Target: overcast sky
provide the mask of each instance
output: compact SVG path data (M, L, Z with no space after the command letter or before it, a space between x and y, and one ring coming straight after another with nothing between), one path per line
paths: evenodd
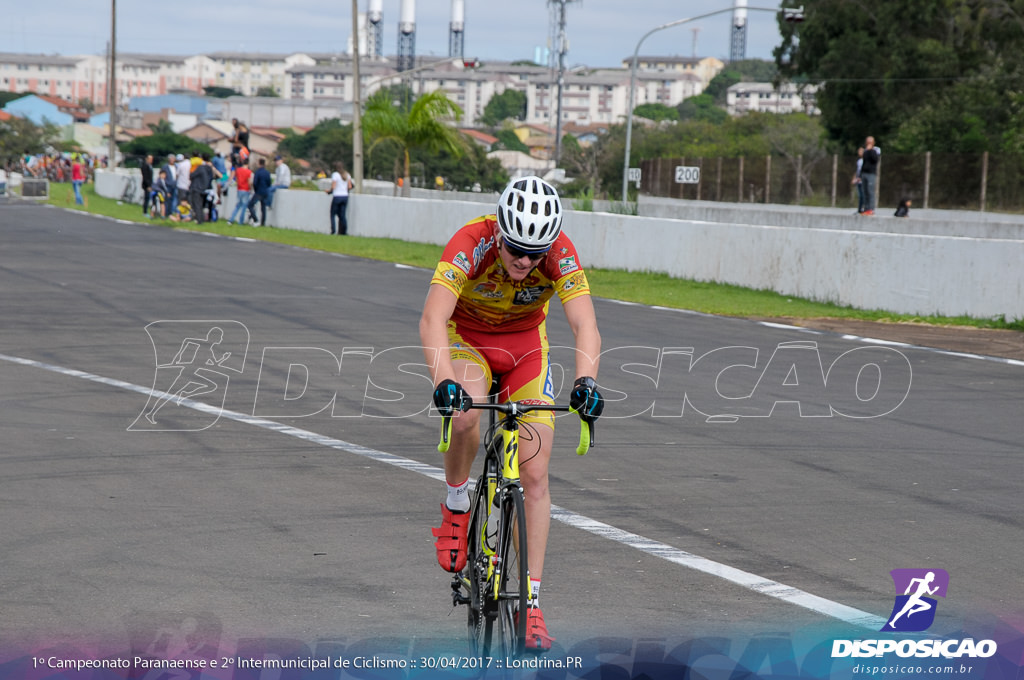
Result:
M117 51L171 54L192 54L217 51L270 52L344 52L351 32L351 4L344 0L122 0L117 3ZM672 21L732 7L735 0L575 0L567 5L568 65L616 66L631 55L640 39L648 30ZM0 0L0 52L63 54L102 54L110 37L110 0ZM537 49L548 45L550 10L546 0L465 0L465 56L488 60L535 59ZM641 54L693 56L694 28L700 28L696 35L696 54L727 59L729 55L731 12L661 31L644 41ZM447 56L451 0L416 0L416 56ZM780 40L773 12L749 11L746 57L771 59L771 52ZM390 56L396 54L400 0L384 0L384 52ZM749 6L774 7L780 2L750 0ZM360 11L365 13L369 0L359 0Z

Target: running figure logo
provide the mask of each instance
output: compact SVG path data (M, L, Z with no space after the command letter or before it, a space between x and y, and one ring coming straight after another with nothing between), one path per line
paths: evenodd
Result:
M242 374L249 343L248 329L237 321L159 321L147 325L146 329L154 348L156 367L153 387L146 405L129 430L164 431L196 431L208 428L218 420L223 410L231 373Z
M934 621L938 601L931 596L946 597L949 581L949 574L943 569L897 569L890 572L897 592L893 609L887 622L880 631L913 632L921 632L931 626Z

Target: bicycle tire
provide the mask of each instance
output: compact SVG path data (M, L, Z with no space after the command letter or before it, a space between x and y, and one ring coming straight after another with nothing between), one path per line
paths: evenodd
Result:
M482 534L485 529L485 519L487 515L486 477L481 476L476 485L476 490L473 494L473 504L470 509L469 532L469 540L466 549L466 567L463 571L462 576L469 599L467 608L466 621L469 642L474 654L479 657L488 656L490 652L490 640L494 633L494 617L487 618L483 594L486 587L487 557L482 548Z
M509 485L501 493L499 540L497 556L501 569L498 586L498 620L503 654L510 658L524 653L526 632L526 610L528 605L530 588L527 550L528 540L527 536L524 493L519 485Z

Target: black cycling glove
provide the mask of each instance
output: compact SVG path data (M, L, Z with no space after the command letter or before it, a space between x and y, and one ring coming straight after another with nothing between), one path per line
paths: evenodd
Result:
M433 401L436 408L440 411L443 416L450 416L456 411L464 411L469 409L472 404L472 399L468 393L466 393L462 386L450 379L446 379L437 386L433 394Z
M584 420L595 421L601 416L604 406L604 399L598 390L594 379L589 376L577 379L570 396L570 405Z

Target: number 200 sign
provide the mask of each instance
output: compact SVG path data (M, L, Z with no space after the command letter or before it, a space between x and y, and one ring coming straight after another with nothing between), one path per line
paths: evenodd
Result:
M698 184L700 181L700 167L694 166L675 166L675 182L685 184Z

